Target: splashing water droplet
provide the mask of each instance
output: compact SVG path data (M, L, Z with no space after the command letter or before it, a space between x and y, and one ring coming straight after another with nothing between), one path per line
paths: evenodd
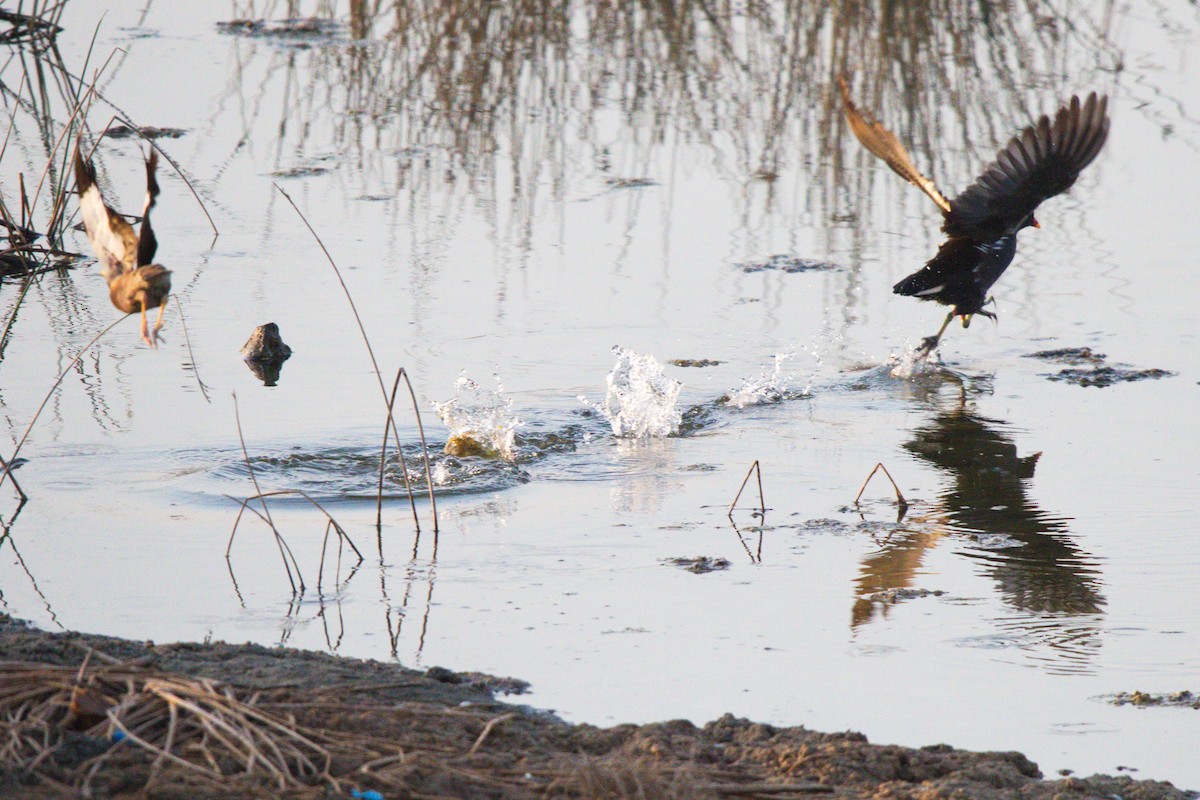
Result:
M892 354L885 364L891 376L900 379L907 379L941 370L941 362L936 347L931 350L927 350L921 345L907 347L905 352L900 355Z
M511 412L512 399L504 396L504 387L496 375L496 391L488 391L463 374L456 380L454 397L442 403L434 403L435 411L449 429L450 435L446 447L446 453L461 456L475 456L513 461L517 455L515 444L516 431L524 423Z
M784 372L784 365L795 357L795 352L776 353L772 370L752 379L745 379L742 386L729 394L725 402L730 407L741 409L754 405L779 402L789 396L791 385L791 375Z
M617 345L611 350L618 360L606 378L607 392L603 404L593 403L580 395L579 400L593 408L610 423L615 436L623 438L661 438L677 433L682 421L682 413L676 403L683 384L666 376L661 365L653 356L640 354Z

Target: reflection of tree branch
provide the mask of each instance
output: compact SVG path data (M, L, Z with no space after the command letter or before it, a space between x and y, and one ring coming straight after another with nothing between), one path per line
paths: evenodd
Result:
M399 157L392 189L428 192L428 180L456 181L474 193L503 180L498 197L511 193L520 231L533 221L537 193L549 190L560 200L571 165L594 163L611 142L616 120L617 167L642 175L673 142L699 142L713 150L714 166L738 186L764 180L768 209L775 199L772 181L790 165L809 173L804 212L864 225L871 191L845 192L848 145L831 80L843 71L856 75L856 94L908 143L930 173L948 178L973 174L1013 125L1061 94L1060 75L1071 74L1084 85L1111 81L1122 54L1110 40L1113 0L1098 5L1069 0L1057 10L1036 4L985 5L968 0L936 0L882 4L858 0L834 5L800 0L760 3L707 0L686 3L444 0L421 4L351 1L348 43L331 38L306 49L261 46L265 37L239 37L231 88L239 86L253 53L271 52L266 82L284 82L290 102L281 109L276 151L305 161L325 156L309 150L314 131L331 131L337 151L355 153L366 180L394 153L421 152L425 158ZM963 141L967 148L946 147L946 141Z

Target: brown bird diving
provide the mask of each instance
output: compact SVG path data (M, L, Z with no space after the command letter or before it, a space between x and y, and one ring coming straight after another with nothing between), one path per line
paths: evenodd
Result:
M892 170L923 190L943 212L942 230L949 236L926 266L895 284L894 293L954 306L936 335L924 338L921 348L926 354L934 349L954 316L961 316L965 328L974 314L996 318L982 307L992 300L987 293L1015 257L1017 232L1026 227L1040 227L1033 213L1040 203L1070 188L1082 170L1095 159L1106 140L1110 125L1106 98L1093 92L1083 101L1074 96L1057 111L1052 122L1046 115L1011 139L996 158L968 188L952 199L944 197L932 180L921 174L895 135L853 103L845 79L840 79L843 103L851 131L869 151L886 162Z
M151 347L157 347L158 335L163 323L163 312L171 288L170 271L158 264L152 263L157 249L157 241L151 225L150 214L160 190L156 180L157 154L153 149L146 160L147 192L139 235L135 236L132 226L105 202L97 183L94 165L82 156L82 142L78 141L75 152L75 172L84 226L91 246L100 264L101 273L109 285L111 303L119 310L126 313L141 312L141 338ZM159 308L155 325L152 330L148 328L147 309Z

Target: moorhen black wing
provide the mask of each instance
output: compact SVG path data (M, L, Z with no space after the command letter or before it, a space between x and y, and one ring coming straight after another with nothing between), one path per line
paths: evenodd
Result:
M954 316L962 317L965 328L974 313L996 318L982 308L988 301L987 292L1012 261L1016 250L1016 235L1021 228L1038 225L1033 213L1042 201L1068 190L1082 170L1095 159L1107 138L1110 122L1107 112L1107 99L1093 92L1082 102L1075 96L1060 108L1052 121L1045 115L1012 139L985 170L964 192L949 200L918 170L897 138L868 113L854 106L845 79L839 79L847 119L856 137L869 151L886 162L893 170L925 192L943 210L943 230L950 237L924 267L894 285L895 293L953 306L937 335L925 338L921 349L931 352Z

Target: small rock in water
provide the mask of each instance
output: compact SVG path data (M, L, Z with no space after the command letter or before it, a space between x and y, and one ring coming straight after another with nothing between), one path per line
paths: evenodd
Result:
M272 321L257 327L241 350L241 353L245 359L257 361L282 361L288 359L292 354L291 348L282 341L278 325Z
M680 557L665 559L664 563L682 568L695 574L701 574L728 569L732 563L726 558L714 558L705 556L690 557Z
M241 350L241 354L253 374L267 386L277 385L283 363L293 354L291 348L283 342L277 324L270 322L256 328Z

